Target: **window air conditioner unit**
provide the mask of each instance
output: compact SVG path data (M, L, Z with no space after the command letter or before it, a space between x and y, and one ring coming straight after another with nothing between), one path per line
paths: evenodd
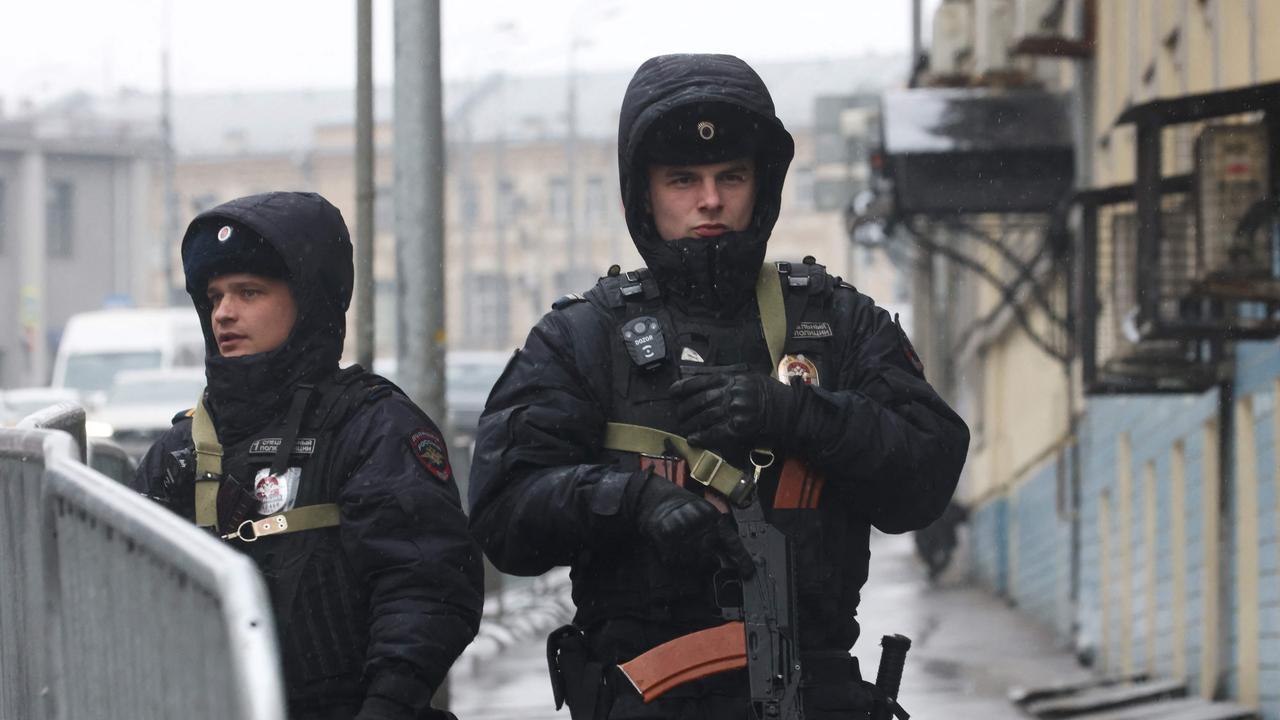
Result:
M962 75L966 73L966 62L972 54L973 38L973 6L967 2L943 2L934 13L929 61L930 73L936 77L942 77Z
M1163 358L1176 359L1184 354L1183 344L1174 340L1158 340L1147 337L1142 327L1137 277L1141 273L1154 272L1161 302L1159 308L1161 319L1167 322L1176 320L1186 314L1182 299L1187 296L1193 275L1195 246L1191 212L1186 195L1166 197L1164 210L1161 215L1162 232L1162 250L1158 269L1141 267L1138 260L1137 221L1135 212L1117 211L1111 218L1110 298L1103 312L1108 315L1107 329L1112 333L1112 356L1119 361L1139 360L1159 368Z
M1201 294L1223 299L1256 300L1280 300L1280 282L1277 278L1277 239L1270 223L1255 228L1244 222L1247 215L1268 200L1269 156L1268 132L1262 123L1208 126L1202 131L1195 145L1195 171L1196 213L1199 247L1200 281L1196 290Z
M1044 27L1045 20L1059 0L1016 0L1014 8L1013 39L1016 41L1031 37L1055 37L1061 35L1061 29L1057 27Z
M1012 43L1014 24L1014 0L974 0L974 74L980 78L994 73L1008 72L1011 68L1010 47Z

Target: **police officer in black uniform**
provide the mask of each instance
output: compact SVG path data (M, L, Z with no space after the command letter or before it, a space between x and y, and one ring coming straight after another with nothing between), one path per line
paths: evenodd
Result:
M314 193L273 192L234 200L196 216L181 245L187 285L205 334L207 387L196 408L176 416L173 427L148 451L137 473L138 490L212 531L254 559L264 576L274 609L291 718L390 720L443 716L428 705L453 662L477 632L482 604L480 552L469 536L440 430L393 384L356 366L338 369L353 283L352 248L340 211Z
M536 326L494 387L480 424L470 481L471 527L495 566L511 574L536 575L559 565L571 566L578 633L559 633L553 648L553 687L566 696L575 718L744 718L749 695L742 670L683 684L648 704L611 669L665 642L724 622L711 581L721 565L752 573L722 496L690 477L713 477L707 457L746 468L750 449L769 448L777 460L760 478L758 493L770 520L791 538L796 558L806 717L854 717L867 706L850 649L859 635L855 612L867 576L870 527L895 534L923 527L943 511L953 491L967 451L968 428L926 382L919 361L898 324L868 298L815 263L764 263L766 244L779 213L783 180L795 148L762 81L744 61L727 55L669 55L650 59L637 70L622 102L618 146L622 194L629 230L648 268L621 274L616 267L584 296L563 297ZM772 356L756 292L781 294L786 326L781 358ZM691 452L670 437L687 439Z

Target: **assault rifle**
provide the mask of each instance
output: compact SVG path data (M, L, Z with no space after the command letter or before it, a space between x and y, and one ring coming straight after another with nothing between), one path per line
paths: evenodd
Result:
M647 702L682 684L715 674L745 667L748 673L752 716L756 720L804 720L801 692L802 664L799 649L799 626L793 551L787 536L767 521L757 494L753 492L731 507L740 538L755 563L755 572L748 578L730 578L722 572L716 579L716 597L724 612L725 624L686 635L658 646L618 667ZM874 690L867 688L875 699L866 716L874 720L906 720L909 716L896 702L910 640L899 634L882 638L882 655ZM752 486L773 458L758 463L754 455Z

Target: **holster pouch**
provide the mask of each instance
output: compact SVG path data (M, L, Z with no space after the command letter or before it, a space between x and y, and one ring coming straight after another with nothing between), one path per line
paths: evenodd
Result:
M612 706L613 694L606 666L592 656L586 637L581 628L570 623L557 629L547 637L547 657L554 700L558 711L567 701L572 720L594 720L606 718Z
M229 533L235 531L243 522L251 517L257 510L259 503L254 493L228 473L219 484L216 503L218 528L219 533Z
M874 685L862 679L857 658L841 652L818 652L807 654L802 660L804 674L801 685L806 716L811 715L817 718L835 717L848 718L867 718L878 705L877 690Z
M184 448L171 452L163 457L163 465L164 477L162 482L163 500L172 508L181 508L191 506L194 501L195 454L193 448Z

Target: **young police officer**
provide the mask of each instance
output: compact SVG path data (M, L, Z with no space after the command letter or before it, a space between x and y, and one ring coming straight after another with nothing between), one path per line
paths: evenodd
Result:
M434 716L428 702L453 662L477 632L482 602L480 553L469 537L440 431L428 417L390 383L357 367L338 369L353 281L352 248L341 213L318 194L274 192L237 199L200 214L190 225L181 245L187 285L205 334L207 387L195 410L177 416L173 426L149 451L138 471L139 490L212 531L252 557L263 573L274 607L291 718L395 720Z
M895 534L925 526L942 512L954 489L967 450L968 428L931 388L905 335L885 311L814 263L764 263L766 244L779 213L783 180L795 148L761 79L743 61L726 55L669 55L645 61L633 77L621 107L618 147L622 193L628 227L648 269L622 274L615 268L584 296L563 297L539 323L496 384L481 422L471 477L471 527L497 568L515 574L538 574L558 565L572 565L577 629L552 636L553 683L579 718L743 718L749 713L745 673L734 671L679 685L647 705L614 668L669 640L724 623L712 579L722 563L751 577L754 563L733 529L724 496L714 490L725 466L747 468L751 449L771 449L776 460L759 478L758 495L770 522L788 535L794 550L805 717L856 717L868 703L849 652L857 637L856 607L867 575L870 526Z

